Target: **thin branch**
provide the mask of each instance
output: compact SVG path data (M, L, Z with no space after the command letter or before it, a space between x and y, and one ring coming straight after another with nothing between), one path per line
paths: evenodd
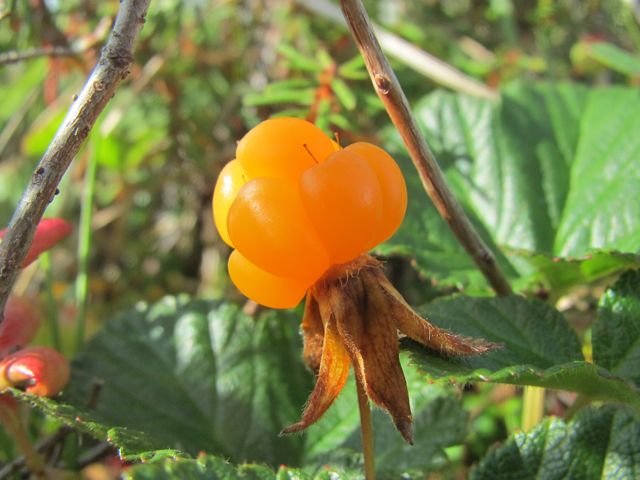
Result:
M72 47L60 46L47 46L49 47L36 48L20 51L12 51L0 53L0 66L24 61L40 57L66 57L75 56L81 53Z
M23 260L31 244L36 228L42 217L47 206L53 198L62 177L86 138L102 110L113 96L118 85L129 74L129 67L133 59L133 50L134 42L144 23L150 0L122 0L113 29L97 64L67 115L36 169L11 219L8 231L0 246L0 312L4 312L4 307Z
M77 40L69 45L54 45L18 51L10 51L0 53L0 66L16 63L42 57L72 57L77 56L93 48L106 37L111 23L108 18L104 18L98 25L95 31L87 36Z
M498 93L493 89L471 77L431 54L419 48L395 34L384 29L374 24L369 24L379 41L382 48L387 54L438 84L442 85L456 91L478 97L493 100L498 99ZM340 24L346 25L339 8L326 0L296 0L297 4L314 13Z
M363 57L377 94L381 99L393 123L399 132L411 157L426 191L441 215L468 253L474 260L496 293L500 295L511 294L511 288L498 266L492 253L480 238L449 188L436 160L419 130L402 89L375 36L372 25L360 0L341 0L341 6L356 43Z
M62 441L69 433L73 432L73 429L69 426L63 424L57 431L34 446L34 450L39 453L43 453ZM24 455L20 455L5 465L3 467L0 471L0 480L3 480L10 477L14 474L22 469L26 466L26 460Z

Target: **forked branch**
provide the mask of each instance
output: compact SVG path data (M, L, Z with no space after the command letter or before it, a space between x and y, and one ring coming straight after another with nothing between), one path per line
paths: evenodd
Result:
M16 278L23 260L32 242L33 236L47 206L55 195L59 182L89 133L99 115L113 96L118 85L129 74L129 67L133 59L133 49L134 43L144 23L150 0L121 0L120 9L108 41L102 51L98 62L79 95L75 100L62 124L38 165L14 213L9 225L9 229L0 245L0 321L8 297Z

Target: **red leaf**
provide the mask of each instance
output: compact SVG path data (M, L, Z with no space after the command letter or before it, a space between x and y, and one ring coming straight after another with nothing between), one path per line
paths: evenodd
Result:
M48 250L71 233L72 227L70 223L65 220L58 218L46 218L41 220L36 230L32 244L22 264L22 268L26 267L30 264L42 253ZM3 238L7 231L6 228L0 231L0 239Z
M13 350L27 345L33 338L40 324L40 319L37 310L32 302L22 297L10 296L5 307L4 319L0 327L0 357L5 356Z
M69 380L70 371L68 360L53 348L39 346L26 348L14 353L3 359L0 363L0 392L10 387L21 388L30 393L41 396L53 396L60 392Z

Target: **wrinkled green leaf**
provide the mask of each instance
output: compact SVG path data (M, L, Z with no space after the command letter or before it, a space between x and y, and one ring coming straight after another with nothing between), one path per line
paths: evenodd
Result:
M407 342L412 352L411 358L416 366L432 380L458 382L481 381L522 385L532 385L578 392L591 399L628 403L640 410L640 392L634 386L601 367L584 361L576 335L559 312L542 302L513 296L500 298L482 298L458 297L437 301L425 307L421 312L430 322L461 335L501 343L503 347L478 356L444 358L433 352Z
M640 423L637 417L625 409L609 406L600 408L590 408L580 411L573 420L567 423L557 418L549 418L529 432L516 433L502 446L492 451L471 473L471 479L480 480L543 479L547 480L564 479L586 480L607 479L631 479L640 477Z
M104 420L103 416L86 406L88 398L77 405L71 405L62 400L58 401L47 398L29 394L18 390L12 390L13 395L44 413L81 432L103 441L107 441L118 447L120 455L128 459L135 460L146 453L162 449L162 443L147 433L125 426L114 426ZM179 451L171 450L170 455L178 455Z
M490 246L506 247L510 252L506 257L498 254L498 261L511 279L522 277L535 278L537 265L528 261L530 253L543 254L553 257L578 258L597 253L602 257L607 251L616 250L622 253L637 253L640 249L640 203L631 201L640 189L640 174L632 165L640 156L640 119L636 113L640 107L640 93L637 89L616 87L593 89L571 84L529 84L518 83L505 88L500 104L438 91L418 103L415 109L418 120L454 191L481 235ZM413 255L422 271L437 278L478 287L482 286L473 272L473 265L431 206L412 172L407 179L409 190L409 209L404 224L396 235L380 249L386 254L395 253ZM389 147L397 157L404 156L396 134ZM546 264L546 275L553 277L552 265ZM400 158L406 172L410 172L406 158ZM530 251L522 257L515 252Z
M270 313L257 320L243 314L236 306L188 300L184 298L167 298L150 307L143 306L105 324L105 328L89 342L86 348L73 362L71 381L58 408L69 412L69 418L77 411L83 413L94 378L105 382L90 417L90 422L99 422L98 432L117 427L142 432L155 448L173 448L193 454L203 451L219 454L236 461L262 461L274 464L296 462L301 454L303 439L297 436L279 437L278 433L285 426L297 420L311 387L312 378L301 363L297 320L284 313L277 318ZM150 450L147 443L129 446L132 453ZM57 417L58 410L48 412Z
M640 388L640 270L625 272L614 285L601 298L598 311L598 320L593 324L592 336L593 356L596 363L614 374L631 380Z
M554 253L564 256L579 255L595 248L614 249L624 252L637 253L640 249L640 202L634 201L640 189L640 171L636 168L640 152L640 120L637 112L640 107L640 90L617 87L592 90L580 121L580 138L572 165L566 201L554 245Z
M238 479L265 480L358 480L364 478L358 473L342 472L329 467L322 467L316 471L295 469L285 466L281 466L275 471L266 466L253 464L233 465L222 459L211 456L204 455L194 459L170 459L163 462L149 465L137 465L127 470L123 478L129 480L166 480L189 479L215 480L219 479L232 480Z

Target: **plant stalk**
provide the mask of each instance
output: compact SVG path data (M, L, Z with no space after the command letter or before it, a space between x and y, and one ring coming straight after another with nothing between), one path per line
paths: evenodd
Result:
M544 415L545 388L528 385L524 387L523 398L522 429L525 433L537 425L542 419Z
M92 236L93 203L96 179L97 165L97 155L92 151L88 156L88 161L85 176L84 188L79 229L78 255L78 271L75 284L75 298L77 311L75 321L75 342L74 347L76 352L79 351L84 341L86 326L86 314L88 302L89 288L89 255L91 246Z
M341 0L341 7L354 39L363 57L376 92L382 101L390 118L401 136L416 168L424 188L442 217L447 223L467 252L473 259L497 295L507 295L512 293L511 287L497 264L494 256L479 236L450 190L434 156L422 135L412 114L406 97L375 36L372 24L360 0Z
M362 446L363 450L364 462L365 480L376 480L375 466L374 437L369 401L366 393L365 388L360 379L356 378L356 384L358 399L358 404L360 416Z
M59 323L58 307L56 303L54 289L54 284L53 269L50 252L44 252L41 256L41 263L43 267L45 276L45 292L47 316L47 321L49 325L51 337L51 341L53 348L59 351L62 351L62 347Z

